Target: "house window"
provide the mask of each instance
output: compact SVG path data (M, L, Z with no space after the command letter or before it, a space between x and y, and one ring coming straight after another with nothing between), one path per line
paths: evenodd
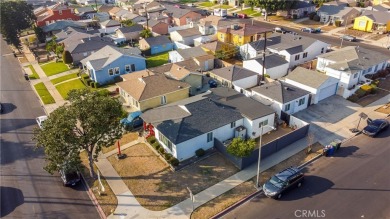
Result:
M224 40L224 36L225 35L221 34L220 35L221 40Z
M374 71L375 72L377 72L378 68L379 65L376 65Z
M235 128L236 124L236 122L232 122L231 124L231 128Z
M359 21L358 26L361 27L365 27L366 25L366 21Z
M285 110L283 111L289 111L290 109L290 104L286 104L288 105L285 105Z
M306 58L308 56L308 52L304 52L306 53L303 53L303 58Z
M324 53L324 48L321 48L321 53Z
M295 56L295 61L299 60L300 56L299 54Z
M167 103L166 98L166 96L161 96L161 105L166 104Z
M108 69L108 71L109 75L113 75L114 73L113 68L112 68Z
M213 139L213 132L209 132L211 133L207 133L207 142L211 142Z
M131 71L135 72L133 71L137 70L135 68L135 64L131 64Z
M353 78L357 78L358 74L359 73L355 73L353 76Z
M125 65L125 71L128 72L130 71L130 65Z
M114 70L115 75L116 74L120 74L119 67L115 67Z
M159 134L159 139L162 143L168 147L171 152L172 150L172 142L163 135L160 133Z
M59 15L62 15L62 10L59 10Z
M268 125L268 120L265 120L259 123L259 128L261 128L261 126L265 126Z
M367 72L371 72L372 71L372 67L370 67Z
M300 106L304 104L305 102L305 98L303 98L299 100L299 104L298 105Z

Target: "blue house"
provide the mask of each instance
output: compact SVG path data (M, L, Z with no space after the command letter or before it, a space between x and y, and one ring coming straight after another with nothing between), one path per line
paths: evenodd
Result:
M120 48L107 45L99 50L93 53L89 56L81 60L84 70L86 70L93 82L97 82L101 85L113 83L117 82L121 75L129 73L146 69L146 62L145 58L141 56L141 51L137 48Z
M164 52L173 50L173 44L169 39L167 36L164 36L162 35L160 36L145 38L139 41L139 48L144 51L150 49L150 55L156 54Z

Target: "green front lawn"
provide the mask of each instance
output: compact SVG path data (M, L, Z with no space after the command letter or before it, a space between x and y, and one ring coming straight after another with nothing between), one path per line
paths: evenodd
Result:
M223 9L228 9L232 8L232 6L226 5L221 5L220 7Z
M56 102L49 92L43 82L42 82L35 85L34 86L37 92L44 104L51 104Z
M199 5L205 7L211 7L215 5L213 2L202 2L204 3L200 3Z
M74 73L72 74L67 75L57 78L51 80L51 81L53 84L54 85L62 82L68 80L79 77L76 75L79 73Z
M254 17L258 17L262 16L261 13L254 13L256 14L252 14L249 16Z
M149 68L159 66L168 63L168 59L169 57L168 52L164 52L164 53L157 54L146 58L146 67Z
M58 91L64 99L67 99L67 96L70 90L75 89L82 89L87 87L82 83L80 79L77 78L77 79L66 82L63 83L56 86L55 86Z
M41 64L41 67L43 71L44 71L47 76L50 76L67 71L70 69L62 62L51 62L49 63Z
M194 3L198 1L196 0L179 0L179 2L183 4L188 3Z
M32 75L29 75L29 78L32 79L39 79L40 78L36 71L32 65L28 65L28 66L32 73Z
M236 12L239 14L244 13L248 15L250 15L256 13L260 13L258 11L254 10L253 10L250 8L240 11Z

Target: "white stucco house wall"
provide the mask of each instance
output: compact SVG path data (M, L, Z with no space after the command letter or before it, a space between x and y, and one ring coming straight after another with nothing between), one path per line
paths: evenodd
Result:
M202 36L197 27L193 27L195 28L190 28L181 30L177 30L170 33L170 36L172 41L181 43L187 45L194 45L194 39L198 38Z
M243 67L247 69L255 72L262 76L263 73L263 69L264 69L264 73L264 74L269 75L271 79L276 79L280 78L284 76L288 73L289 65L288 61L286 61L284 57L277 54L269 54L271 55L266 55L265 60L265 64L264 68L263 67L263 56L252 59L243 61Z

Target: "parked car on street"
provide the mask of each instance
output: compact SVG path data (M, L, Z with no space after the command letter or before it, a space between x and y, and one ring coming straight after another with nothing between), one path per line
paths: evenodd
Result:
M247 14L243 13L239 14L238 13L238 18L239 18L243 19L248 18Z
M274 32L286 34L284 33L289 33L292 31L289 31L281 27L275 27L274 30Z
M59 172L61 176L62 181L64 186L74 186L79 182L81 181L81 177L79 172L75 170L71 171L67 171L63 169L62 168Z
M211 88L215 88L219 85L218 84L214 79L213 81L212 79L208 81L208 83L210 87Z
M368 120L368 125L363 129L363 133L371 137L373 137L377 135L377 134L383 130L388 128L389 127L389 123L387 120L383 119L377 119L375 120L371 120L373 121Z
M302 171L296 167L290 167L286 169L285 169L271 177L269 180L267 180L263 186L263 191L266 196L272 198L276 199L280 199L282 196L282 194L293 188L301 186L304 179L304 175Z
M40 116L36 118L37 123L40 128L42 129L43 127L43 125L46 119L47 121L48 117L46 116Z
M356 41L356 37L348 35L344 35L339 38L347 41L354 42Z
M307 28L302 28L301 30L302 32L315 33L320 33L321 31L321 29L319 28L311 28L305 27Z

